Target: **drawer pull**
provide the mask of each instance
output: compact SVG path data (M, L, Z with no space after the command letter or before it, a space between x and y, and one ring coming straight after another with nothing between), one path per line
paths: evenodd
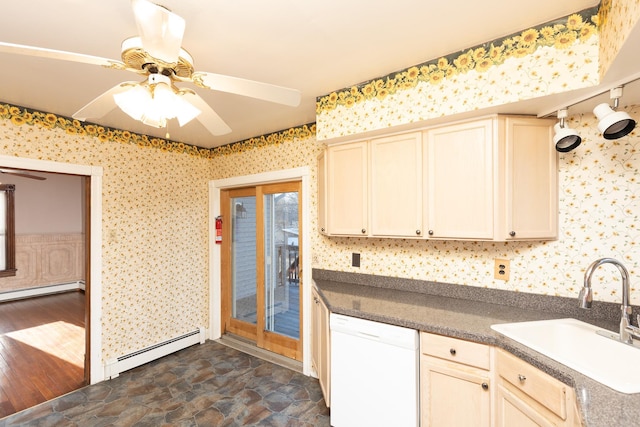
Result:
M481 386L483 390L487 390L489 389L489 385L485 382L484 381L481 385Z
M521 374L518 374L518 380L522 383L524 383L526 379L526 376Z
M450 350L450 354L453 356L457 355L456 354L456 350L455 348L451 348Z

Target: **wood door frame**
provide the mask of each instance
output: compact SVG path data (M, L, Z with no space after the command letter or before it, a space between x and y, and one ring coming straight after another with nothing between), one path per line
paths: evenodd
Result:
M210 289L209 310L210 318L209 327L210 339L217 339L221 337L222 330L221 303L221 245L215 244L215 218L221 213L220 204L220 193L222 189L236 188L246 186L296 180L302 180L302 192L301 196L302 210L302 226L303 234L302 239L303 245L300 249L302 256L302 262L305 267L300 272L301 282L301 291L305 296L302 301L301 308L303 319L301 327L304 332L301 337L303 344L303 374L312 375L310 338L311 312L311 289L312 285L311 268L311 240L310 235L312 215L311 208L312 189L311 184L312 175L310 166L302 167L209 181L209 222L210 234L209 271Z
M94 384L105 379L102 362L102 326L100 321L102 313L102 189L103 167L97 166L83 165L0 155L0 167L45 172L59 173L82 176L86 177L87 204L91 207L87 213L88 222L86 224L87 243L87 258L86 285L88 289L86 304L87 320L85 327L90 337L86 343L86 357L85 376L89 384Z

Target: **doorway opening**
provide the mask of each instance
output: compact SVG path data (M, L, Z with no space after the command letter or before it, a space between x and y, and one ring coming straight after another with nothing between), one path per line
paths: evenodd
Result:
M39 320L51 314L42 308L33 310L34 316L29 320L40 329L55 328L66 330L67 342L73 331L74 336L81 336L74 341L76 346L80 345L82 354L74 354L74 364L79 366L80 374L79 384L92 384L104 380L104 371L101 363L101 327L98 321L101 311L101 229L102 167L88 166L5 156L0 156L0 169L8 168L35 175L76 177L79 188L83 210L80 221L83 223L82 238L80 243L82 255L77 261L83 271L82 280L77 281L75 289L71 283L51 288L53 295L45 296L47 292L34 291L30 289L23 291L24 295L16 303L29 301L30 297L39 297L32 300L42 307L47 304L59 308L66 304L66 312L57 320L56 314L48 321ZM66 238L60 238L63 242L46 255L48 280L68 273L69 267L67 262L72 256L73 251L67 246ZM36 330L27 327L18 327L19 331L15 332L12 337L24 341ZM65 360L73 358L68 354L52 355L53 360ZM44 346L38 349L36 345L24 344L46 353ZM51 239L55 247L55 239L61 237L57 236ZM18 393L18 390L12 389L11 394ZM81 290L81 292L67 292L71 290Z

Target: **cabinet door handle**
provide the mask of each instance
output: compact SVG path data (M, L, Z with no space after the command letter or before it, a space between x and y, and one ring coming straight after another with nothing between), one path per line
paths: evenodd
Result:
M325 228L321 228L321 232L325 232Z
M361 231L362 234L366 234L366 230L364 227Z
M518 380L522 383L524 383L526 380L526 376L522 374L518 374Z
M428 233L429 235L433 235L434 233L434 231L433 230L429 230Z
M416 230L416 235L420 235L421 234L421 230Z
M516 236L516 232L514 231L510 231L509 234L511 237L515 237Z
M484 390L488 390L489 388L489 387L488 383L484 382L481 385L482 389Z
M457 353L455 348L452 348L449 350L451 355L453 356L457 355L455 354Z

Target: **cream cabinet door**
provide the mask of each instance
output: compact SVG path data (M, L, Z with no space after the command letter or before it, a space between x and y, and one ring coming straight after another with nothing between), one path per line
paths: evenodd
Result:
M326 154L324 151L318 156L317 167L317 211L318 231L324 234L328 234L327 227L327 207L326 200L327 194L326 189L327 185L326 160Z
M494 119L486 119L426 130L427 146L424 162L427 166L426 183L427 194L425 212L427 212L426 224L428 228L428 237L460 239L494 239L494 156L496 148L494 142Z
M330 235L355 235L366 236L368 232L368 151L367 141L330 146L327 150L327 229Z
M524 427L550 427L560 425L550 421L532 407L527 403L528 399L524 399L520 397L505 385L499 384L496 397L496 427L509 427L513 426Z
M447 427L452 426L487 427L491 425L491 400L489 372L461 364L422 355L421 360L421 427Z
M502 349L497 349L496 354L496 373L498 385L497 389L495 410L496 425L501 427L520 426L580 426L581 422L577 410L575 393L573 389L544 372Z
M326 406L330 407L330 341L329 318L329 311L318 294L315 288L312 288L312 323L312 365L317 373L321 389L322 390Z
M506 117L506 174L505 178L506 188L505 194L506 218L504 225L502 240L519 239L557 239L558 204L557 185L557 153L552 143L553 121L528 118Z
M370 183L370 207L371 229L369 234L373 236L421 237L423 233L422 220L422 211L423 207L422 198L423 191L422 164L422 136L421 132L417 132L370 140Z

